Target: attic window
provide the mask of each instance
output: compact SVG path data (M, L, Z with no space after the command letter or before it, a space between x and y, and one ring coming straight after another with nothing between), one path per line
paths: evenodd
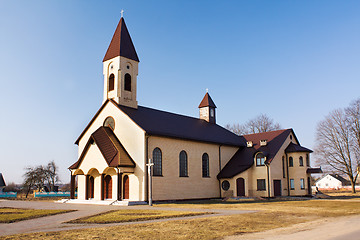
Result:
M260 146L266 146L267 144L267 140L260 140Z
M256 154L256 166L265 166L265 156L262 152L258 152L260 153Z
M249 148L253 147L253 142L252 141L248 141L247 144L248 149Z

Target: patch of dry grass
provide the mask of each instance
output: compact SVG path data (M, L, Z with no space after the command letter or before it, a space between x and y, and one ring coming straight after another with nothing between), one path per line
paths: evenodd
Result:
M225 236L256 232L282 227L286 227L295 224L327 217L343 216L353 214L360 214L360 203L345 201L323 200L312 200L308 201L282 201L260 202L232 202L228 203L212 201L204 202L194 204L167 204L167 206L175 207L198 208L209 209L214 208L254 210L262 210L255 213L241 214L226 216L216 216L185 220L166 221L162 222L111 227L97 228L46 233L24 234L4 237L0 239L99 239L187 239L219 239ZM164 208L165 204L159 204Z
M141 221L158 219L171 218L191 216L210 214L206 212L173 211L157 210L147 210L132 209L128 210L115 210L95 215L70 221L70 223L95 223L104 224L109 223L130 222Z
M130 239L162 239L166 240L175 239L183 240L192 239L218 239L228 235L233 235L261 231L278 227L283 227L309 220L302 216L287 214L282 214L262 212L257 213L205 218L186 220L181 220L153 223L111 227L86 229L82 230L45 233L27 234L16 235L2 238L3 239Z
M178 203L170 204L160 204L155 206L166 207L193 208L210 209L225 209L248 210L259 210L272 212L295 213L301 213L306 212L312 215L322 217L330 217L343 216L353 214L360 214L360 202L343 201L329 200L302 200L280 201L273 200L269 201L238 201L222 202L217 200L213 200L208 202L209 203L203 202L186 203L176 204Z
M0 208L0 223L10 223L19 221L24 220L36 218L45 216L52 215L69 212L73 210L53 210L33 209L32 209L10 208L4 207L6 208Z

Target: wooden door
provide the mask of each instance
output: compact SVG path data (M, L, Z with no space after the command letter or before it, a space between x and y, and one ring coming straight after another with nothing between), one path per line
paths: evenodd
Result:
M107 175L104 180L105 182L105 186L104 188L105 192L104 197L105 195L105 199L111 199L112 197L112 179L110 175Z
M89 181L89 198L94 198L94 177L92 176L90 176Z
M274 180L274 196L281 196L281 180Z
M239 178L236 180L237 192L237 196L245 196L245 180L243 178Z
M127 175L125 175L123 179L123 199L129 199L129 179Z

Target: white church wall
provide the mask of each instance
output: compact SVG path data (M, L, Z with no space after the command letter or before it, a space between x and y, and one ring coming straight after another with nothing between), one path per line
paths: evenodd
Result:
M108 166L105 159L104 158L96 144L94 143L92 146L91 144L88 150L79 167L84 173L84 174L88 174L90 170L94 168L98 170L100 174L101 173L104 173L103 172Z
M113 117L115 121L115 127L114 132L115 134L136 164L134 174L138 177L134 178L130 178L130 197L139 200L145 200L145 177L144 172L145 166L144 159L145 150L144 146L145 140L145 135L144 131L116 106L112 102L108 102L107 104L100 113L83 136L79 142L79 157L92 133L102 126L106 118L109 116ZM88 167L86 168L97 166L99 163L94 164L92 159L89 163L91 166L83 165ZM106 163L102 155L101 156L97 155L97 159L93 158L95 162L100 159ZM106 164L106 167L102 166L98 169L100 173L108 166ZM100 154L102 153L98 150Z

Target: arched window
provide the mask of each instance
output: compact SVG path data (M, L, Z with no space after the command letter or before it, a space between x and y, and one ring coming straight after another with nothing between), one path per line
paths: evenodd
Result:
M209 177L209 157L207 153L204 153L202 156L202 177Z
M293 167L293 158L291 157L289 157L289 167Z
M110 117L107 117L104 121L103 126L106 127L110 127L113 131L115 128L115 122L114 118L113 118L109 116Z
M154 162L153 171L153 176L162 176L162 153L160 149L159 148L155 148L153 151L153 164Z
M259 152L256 156L256 166L264 166L265 164L265 157L263 153Z
M299 158L299 166L303 166L303 157L301 155Z
M125 75L125 79L124 90L129 91L131 91L131 75L127 73Z
M188 169L187 155L185 151L181 151L179 155L179 176L182 177L187 177L188 175L188 171L187 167Z
M115 77L114 74L110 74L109 79L108 87L108 91L110 91L114 90L114 81Z

